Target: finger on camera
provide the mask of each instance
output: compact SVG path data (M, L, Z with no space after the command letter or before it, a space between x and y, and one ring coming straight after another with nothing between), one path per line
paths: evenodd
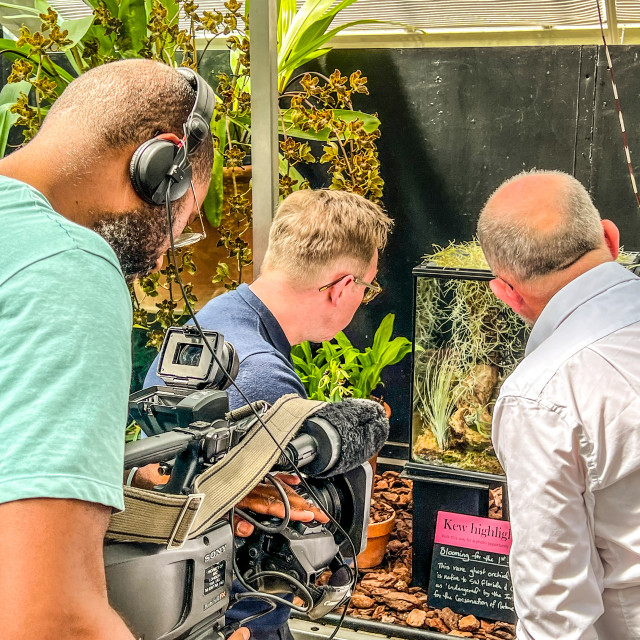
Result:
M248 537L253 533L254 529L253 525L247 521L236 515L234 519L234 535L241 538Z
M289 486L294 486L299 485L301 481L299 476L292 474L280 473L275 474L275 478Z

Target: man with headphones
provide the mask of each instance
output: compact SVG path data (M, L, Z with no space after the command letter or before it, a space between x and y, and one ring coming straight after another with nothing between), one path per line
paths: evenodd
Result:
M131 368L131 306L126 280L159 268L173 234L180 245L194 239L178 238L206 194L211 173L213 152L209 127L214 105L213 91L193 71L146 60L128 60L97 67L72 82L50 110L34 140L0 161L0 440L3 448L0 467L0 624L3 640L52 639L133 640L128 628L108 604L102 556L103 539L112 510L123 509L122 483L123 449ZM234 640L248 639L247 630L234 633Z

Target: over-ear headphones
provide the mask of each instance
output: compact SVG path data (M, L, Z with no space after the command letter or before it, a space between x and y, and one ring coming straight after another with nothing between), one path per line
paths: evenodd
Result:
M184 125L184 137L177 142L174 134L162 134L144 142L137 148L132 157L129 169L131 181L136 192L142 199L151 204L160 205L166 204L167 192L170 186L169 202L176 201L185 194L191 185L192 171L190 157L210 133L210 124L215 104L214 90L191 68L182 67L175 69L184 76L197 93L193 108Z

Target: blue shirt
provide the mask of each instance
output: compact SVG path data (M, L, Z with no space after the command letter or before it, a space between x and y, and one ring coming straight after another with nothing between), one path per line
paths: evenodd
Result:
M203 329L221 332L226 340L234 346L239 356L240 365L236 383L251 402L264 400L272 404L283 395L293 393L306 397L304 386L295 371L290 354L291 347L284 332L273 314L245 283L234 289L210 300L196 315ZM165 385L157 375L158 356L145 377L144 386ZM234 409L247 403L232 385L228 390L230 408Z
M517 640L630 640L640 638L640 278L611 261L585 272L554 295L538 318L529 338L525 359L503 385L494 411L493 443L507 476L513 538L510 561L518 623Z

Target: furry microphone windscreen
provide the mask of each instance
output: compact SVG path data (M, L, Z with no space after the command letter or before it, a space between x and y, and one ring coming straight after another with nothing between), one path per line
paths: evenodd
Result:
M389 422L386 417L384 409L380 403L374 401L361 399L345 399L340 402L328 403L318 411L315 415L328 421L337 431L341 438L341 453L335 466L317 478L330 477L347 472L367 461L381 449L389 435Z

